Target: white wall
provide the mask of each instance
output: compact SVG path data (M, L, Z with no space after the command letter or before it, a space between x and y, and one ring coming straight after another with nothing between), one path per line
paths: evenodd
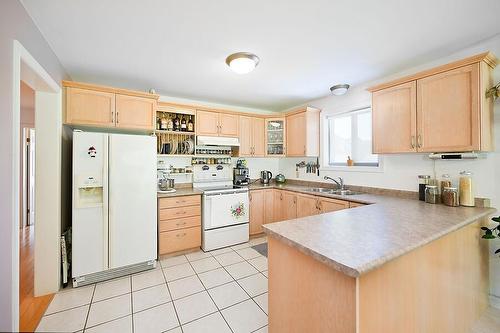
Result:
M376 187L417 191L417 174L433 174L433 162L427 158L425 154L398 154L383 156L383 171L370 173L362 172L330 171L321 171L320 176L302 174L298 178L319 181L326 175L334 177L342 176L345 180L346 184L371 186ZM495 140L495 151L487 154L486 158L470 161L439 161L435 163L437 177L446 172L457 178L460 171L467 170L473 171L478 196L491 198L493 207L500 207L500 100L496 100L495 105L495 118L494 122ZM445 58L383 78L375 82L371 82L352 88L345 96L332 96L309 102L308 105L320 108L322 112L322 120L324 115L347 111L366 106L371 105L371 97L366 88L376 83L385 81L459 59L486 51L490 51L500 58L500 34L495 37ZM500 258L492 256L490 262L491 293L500 297ZM280 168L285 174L287 178L296 178L295 171L295 162L305 159L289 159L280 159ZM494 82L497 83L500 79L500 65L494 71ZM500 242L492 243L491 249L500 247ZM323 125L321 131L323 136Z

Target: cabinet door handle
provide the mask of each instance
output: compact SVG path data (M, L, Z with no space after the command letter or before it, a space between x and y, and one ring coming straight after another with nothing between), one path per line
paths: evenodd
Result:
M114 123L115 122L114 117L114 111L111 111L111 123Z
M413 134L411 137L411 148L414 149L415 147L415 137Z
M252 201L252 196L253 195L249 194L249 201Z
M178 215L187 213L184 211L177 211L175 214Z
M181 233L183 234L176 234L176 237L180 238L178 237L182 237L186 236L186 233Z
M119 113L117 110L116 115L116 123L119 124Z
M186 225L186 222L179 222L175 224L178 226Z
M280 195L280 200L283 200L283 196L281 192Z
M422 139L421 134L418 134L417 139L417 146L418 148L422 148Z

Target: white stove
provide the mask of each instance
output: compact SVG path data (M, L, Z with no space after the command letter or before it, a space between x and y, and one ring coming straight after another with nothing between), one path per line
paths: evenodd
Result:
M209 251L242 243L249 241L249 192L247 187L234 187L232 180L232 172L231 165L220 165L194 165L193 172L193 187L203 191L202 200L202 250Z

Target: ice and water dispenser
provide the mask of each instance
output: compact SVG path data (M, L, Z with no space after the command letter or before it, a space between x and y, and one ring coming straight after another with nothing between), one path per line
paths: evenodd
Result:
M77 176L76 193L76 206L79 208L94 207L98 207L103 205L104 195L103 196L104 191L102 177L95 175L81 175Z

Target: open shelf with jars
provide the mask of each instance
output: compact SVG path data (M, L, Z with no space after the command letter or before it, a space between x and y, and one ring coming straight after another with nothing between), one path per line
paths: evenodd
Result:
M157 137L157 151L158 155L167 156L190 156L194 155L195 145L195 111L188 109L185 110L168 106L160 107L159 108L156 113L156 128L155 133Z
M285 145L284 141L285 137L285 118L270 118L266 120L266 156L285 156Z

